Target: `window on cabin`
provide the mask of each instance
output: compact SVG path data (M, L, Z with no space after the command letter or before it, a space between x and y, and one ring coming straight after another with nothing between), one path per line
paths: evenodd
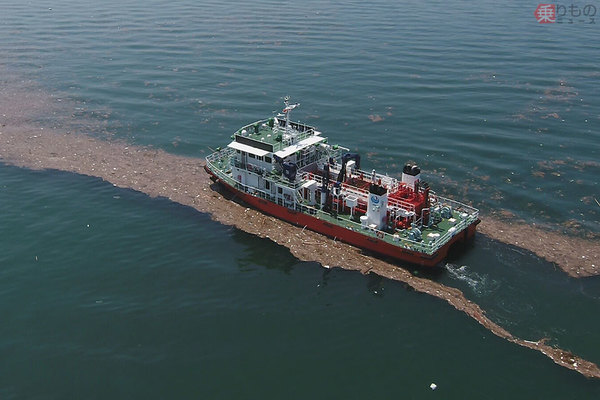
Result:
M269 181L265 181L265 188L266 190L270 190L270 183Z
M282 194L282 188L280 187L278 187L278 193L281 194Z
M257 156L253 155L255 154L249 153L249 157L251 158L255 158Z
M272 162L271 157L265 156L264 158L265 162L270 164Z
M263 161L263 156L257 156L257 160L259 161Z

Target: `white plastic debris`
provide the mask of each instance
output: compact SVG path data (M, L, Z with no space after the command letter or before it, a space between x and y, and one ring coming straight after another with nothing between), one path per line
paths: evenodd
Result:
M435 383L431 383L430 386L431 390L435 390L437 389L437 385Z

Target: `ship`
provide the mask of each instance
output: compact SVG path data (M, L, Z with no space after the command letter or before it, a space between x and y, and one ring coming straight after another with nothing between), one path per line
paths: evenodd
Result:
M474 237L479 220L479 211L474 207L436 194L422 178L419 166L413 162L406 163L400 175L392 176L378 172L361 170L361 155L340 145L329 143L328 138L312 126L291 120L291 112L300 105L294 104L286 96L282 111L273 113L271 117L251 123L238 129L231 137L231 142L222 148L218 148L206 157L205 169L213 181L217 182L246 204L262 212L303 228L311 230L381 256L424 267L433 267L441 263L455 244L466 244Z

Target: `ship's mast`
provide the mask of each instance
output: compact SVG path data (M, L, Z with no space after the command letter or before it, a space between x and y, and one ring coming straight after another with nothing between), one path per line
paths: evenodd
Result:
M290 101L290 97L289 96L285 96L284 101L285 107L283 110L284 115L285 113L286 120L285 129L285 133L290 136L294 136L292 134L292 130L290 126L290 117L291 111L295 108L301 104L298 103L294 104L290 104L289 101Z

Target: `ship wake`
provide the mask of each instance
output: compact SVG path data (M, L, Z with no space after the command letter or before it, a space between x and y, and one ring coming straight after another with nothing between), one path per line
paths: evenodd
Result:
M447 262L444 267L453 279L463 282L468 285L477 296L482 296L487 295L494 291L497 286L496 282L491 279L487 276L476 272L472 270L466 265L458 266Z

